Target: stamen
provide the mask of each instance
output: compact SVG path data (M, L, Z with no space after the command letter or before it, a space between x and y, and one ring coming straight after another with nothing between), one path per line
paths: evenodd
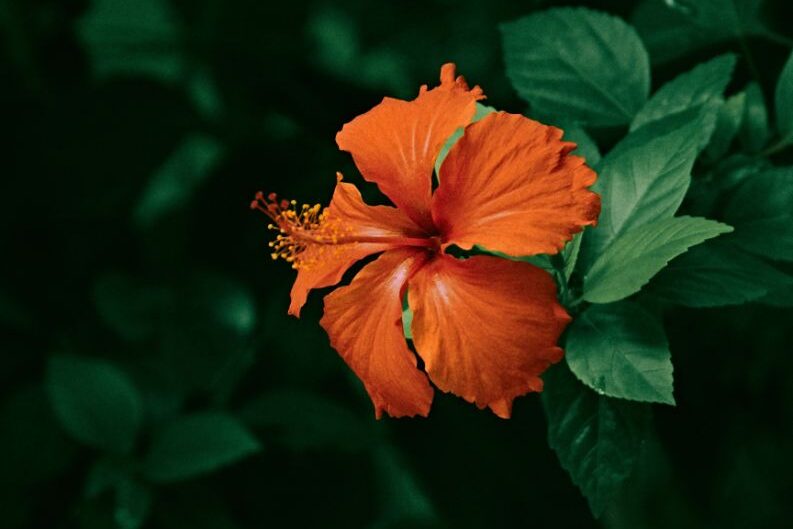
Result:
M332 218L328 209L323 209L320 204L303 204L298 208L296 200L281 199L274 193L269 193L265 199L263 192L258 192L251 204L251 208L262 212L274 222L268 224L268 229L278 232L274 240L267 244L272 250L271 256L274 261L280 258L291 264L293 269L307 269L324 260L335 255L341 250L338 245L345 236L349 235L351 230L336 218Z

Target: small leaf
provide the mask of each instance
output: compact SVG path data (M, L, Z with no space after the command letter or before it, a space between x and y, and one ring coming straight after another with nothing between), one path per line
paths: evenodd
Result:
M793 261L793 166L763 172L746 179L735 192L727 204L724 218L735 226L736 231L734 239L735 243L748 251L771 259Z
M670 217L677 211L689 187L692 168L700 148L707 142L706 129L715 125L714 109L707 106L701 109L692 109L652 122L628 135L606 156L598 167L599 177L593 189L601 195L602 210L597 227L588 231L583 243L584 247L585 264L589 265L616 237L629 230L650 222Z
M112 364L99 360L62 355L51 357L48 364L46 382L52 406L64 429L80 442L112 453L128 453L133 447L142 419L142 404L138 392L127 376Z
M635 31L622 20L605 13L579 8L555 8L501 25L507 73L519 95L530 104L534 113L569 119L590 126L610 126L628 123L646 101L650 85L649 57Z
M615 240L600 256L584 278L584 299L593 303L608 303L622 299L638 291L673 258L683 253L690 247L720 234L732 231L732 227L708 219L684 216L672 218L641 226L625 233Z
M543 377L545 383L542 399L548 422L548 442L557 454L562 465L585 496L595 517L601 517L633 470L640 456L643 444L648 435L650 412L648 405L600 396L579 382L563 363L549 369Z
M731 97L726 100L725 104L720 107L718 114L715 128L709 144L704 153L709 160L714 161L719 160L726 155L731 145L739 131L745 115L746 95L743 91Z
M734 243L734 235L694 247L675 259L652 280L647 290L654 297L674 304L692 307L710 307L739 304L757 300L785 288L793 287L793 277L789 277L763 261L740 250Z
M381 514L374 527L426 527L437 519L437 515L431 501L423 490L410 468L406 465L401 456L394 447L386 444L376 448L372 453L381 508Z
M99 277L94 286L93 292L94 300L98 314L107 325L123 338L130 341L139 341L151 337L162 317L163 312L168 301L168 293L165 289L149 286L124 275L111 273Z
M222 151L220 144L213 138L202 135L192 135L184 140L178 148L152 176L134 212L134 220L138 226L146 228L151 226L160 218L173 211L186 205L198 187L211 173L220 158Z
M699 65L690 71L682 74L664 85L653 95L635 117L631 124L632 131L648 123L672 114L701 106L710 100L721 96L730 80L735 66L736 58L731 54L726 54Z
M745 91L746 96L745 111L743 121L743 125L740 131L740 138L749 151L755 152L761 150L768 142L770 131L768 121L768 114L762 91L759 85L755 82L748 85Z
M561 253L564 264L564 268L563 270L565 279L569 281L575 269L577 263L584 234L584 230L574 235L574 236L563 249Z
M640 306L629 302L592 306L576 318L569 330L566 345L566 360L572 372L589 387L604 395L638 401L674 404L672 366L666 334L659 321Z
M124 0L93 0L91 9L77 22L77 34L87 50L95 76L101 78L117 75L146 75L169 82L179 79L185 66L185 59L180 46L183 30L167 2L163 0L138 0L131 2Z
M458 128L446 141L442 147L435 162L435 170L436 178L440 173L440 169L443 162L451 149L458 140L463 136L464 128ZM495 108L481 104L477 102L475 113L472 119L472 123L480 120L492 112L496 112Z
M374 439L367 423L362 422L358 416L345 407L321 395L301 390L284 388L270 391L251 401L241 412L240 417L249 427L267 433L267 438L283 444L293 450L332 449L347 452L357 452L369 447Z
M119 481L116 490L116 503L114 513L114 518L119 529L139 529L145 522L149 514L151 503L151 494L148 488L142 484L129 478Z
M779 144L782 145L793 143L793 53L792 51L778 80L775 91L775 107L777 128L781 137Z
M198 413L183 417L169 424L156 434L145 461L144 469L147 477L155 482L170 482L191 478L227 466L260 450L260 444L237 419L230 415L222 413Z

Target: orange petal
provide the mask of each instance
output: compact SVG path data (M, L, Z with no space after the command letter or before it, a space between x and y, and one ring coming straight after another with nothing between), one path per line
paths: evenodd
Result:
M595 182L596 176L582 158L568 154L575 147L573 143L561 141L562 131L518 115L498 111L466 127L464 135L451 150L441 167L440 184L433 197L432 214L445 242L469 250L476 244L491 250L517 256L555 253L584 226L595 224L600 208L600 197L586 188Z
M330 245L308 245L303 256L305 261L315 261L311 266L300 268L291 292L290 314L298 317L311 289L331 286L338 283L347 269L362 258L375 253L400 246L399 239L407 237L422 237L423 232L407 217L398 209L387 206L370 206L365 204L358 189L352 184L341 182L339 178L328 212L328 218L338 226L345 239L354 241L357 237L371 240L376 238L393 239L393 242L353 242Z
M350 152L364 179L376 183L384 194L418 224L426 229L432 228L430 209L432 177L435 159L447 138L457 129L469 123L475 113L475 101L484 97L478 86L470 89L462 77L455 78L455 65L446 63L441 70L441 85L429 91L423 86L418 97L411 102L385 97L380 104L346 124L335 138L340 149Z
M514 397L542 390L542 382L539 376L549 365L560 360L564 352L555 344L571 318L557 301L555 284L550 275L533 265L486 256L475 256L462 261L443 254L420 269L409 282L408 299L413 314L412 329L414 344L433 383L441 389L458 395L482 408L488 405L498 417L509 418Z
M407 346L402 327L402 296L409 277L426 261L428 254L422 250L403 248L385 253L362 269L349 286L340 287L325 297L325 313L320 323L328 334L332 345L362 381L374 404L376 417L380 418L383 411L394 417L427 415L433 398L433 391L424 373L418 369L416 357Z

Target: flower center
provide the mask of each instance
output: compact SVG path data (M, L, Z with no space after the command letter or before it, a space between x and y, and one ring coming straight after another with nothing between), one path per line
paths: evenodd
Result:
M332 218L327 208L322 208L320 204L311 205L303 204L298 209L296 201L281 199L273 192L265 196L259 191L251 204L251 209L260 210L274 222L267 225L269 229L277 232L276 239L268 243L272 251L271 256L274 261L281 258L291 264L293 269L306 269L327 257L326 252L331 251L338 252L338 246L350 230L338 219Z
M408 237L369 230L363 233L347 223L328 208L322 208L320 204L311 205L303 204L298 209L296 201L281 199L274 193L270 193L266 196L259 192L251 203L251 209L259 210L272 220L267 228L277 232L276 239L268 243L272 251L271 256L273 260L283 259L292 265L292 269L308 269L325 260L338 256L344 247L353 244L368 243L386 245L390 247L408 246L421 247L437 252L441 250L441 240L438 236Z

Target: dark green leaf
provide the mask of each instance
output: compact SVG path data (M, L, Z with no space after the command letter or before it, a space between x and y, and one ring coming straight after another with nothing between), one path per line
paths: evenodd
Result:
M741 126L745 112L746 95L743 91L731 97L726 100L725 104L720 107L718 114L715 128L709 144L706 148L705 154L709 160L714 161L721 159L727 153Z
M750 151L760 151L768 142L770 131L768 121L768 114L762 91L760 87L757 83L753 82L747 86L745 91L746 95L745 110L743 121L743 125L740 131L740 136L743 143Z
M166 0L138 0L131 2L124 0L93 0L91 9L77 23L77 33L87 49L95 75L100 78L116 75L146 75L167 81L175 81L184 73L184 57L179 44L182 37L182 29Z
M423 527L427 524L436 520L437 515L430 500L425 493L411 470L402 459L393 446L383 445L376 448L372 453L376 472L382 513L375 527L393 528L406 527Z
M732 231L730 226L708 219L684 216L667 219L644 225L626 232L615 240L597 259L585 277L583 299L595 303L608 303L622 299L638 291L673 258L683 253L690 247L720 234Z
M727 41L744 38L748 36L765 34L767 30L761 20L759 7L762 0L644 0L637 9L632 20L647 47L654 62L665 62L699 49Z
M580 380L599 393L608 396L638 401L674 404L672 366L666 334L659 321L640 306L629 302L592 306L577 317L569 329L566 344L566 359L571 370Z
M293 450L305 450L329 448L346 452L355 452L369 446L372 440L372 433L365 423L360 420L359 416L339 404L320 395L295 389L283 389L270 391L246 405L241 412L241 418L249 427L266 432L268 439L279 441Z
M584 231L578 233L566 244L561 253L564 264L564 268L563 270L565 279L569 281L575 269L577 263L584 234Z
M142 420L142 405L138 392L126 375L112 364L98 360L71 356L59 355L51 358L47 368L47 387L53 408L63 427L77 440L94 447L114 453L127 453L132 449Z
M140 227L149 227L165 215L186 205L200 184L208 178L222 154L222 148L214 138L198 134L186 138L178 148L152 176L134 212L134 220Z
M698 107L713 99L722 95L732 76L736 60L735 55L727 54L708 61L681 75L661 87L649 100L635 117L631 124L632 131L648 123L678 112Z
M151 494L147 487L131 478L127 478L119 482L116 489L116 502L114 516L117 526L121 529L138 529L143 525L148 516L151 504Z
M583 242L586 264L590 264L616 238L627 231L647 223L670 217L677 211L689 187L691 170L700 148L707 139L703 137L707 128L715 124L715 114L707 107L701 110L692 109L652 122L628 135L606 156L598 167L599 177L593 189L601 195L602 211L596 228L588 230Z
M773 259L789 261L793 260L793 167L764 171L746 179L733 195L727 205L725 213L726 220L735 226L736 232L734 239L736 244L753 253Z
M550 446L555 450L562 466L566 469L587 500L594 515L600 517L615 497L621 485L630 475L641 453L643 443L648 434L650 414L648 405L600 396L579 382L564 364L552 367L543 377L545 383L542 399L548 422L548 438Z
M762 261L740 250L733 242L734 235L694 247L682 255L676 258L653 279L647 289L652 296L675 304L693 307L709 307L739 304L751 301L756 301L774 292L793 286L793 277L789 277Z
M210 472L231 464L260 450L260 443L234 416L222 413L199 413L183 417L170 423L155 435L145 461L144 469L147 477L155 482L168 482L186 479Z
M143 284L130 277L119 274L107 274L100 277L94 285L94 299L98 314L106 324L122 337L131 341L147 339L154 333L169 299L169 293L164 289Z
M793 53L792 51L778 80L775 91L775 102L776 120L777 128L781 137L779 144L782 145L793 143Z
M628 123L646 101L650 84L650 74L647 54L635 31L622 20L611 15L582 8L555 8L502 25L507 73L520 96L530 103L534 112L577 121L589 126L607 126Z

